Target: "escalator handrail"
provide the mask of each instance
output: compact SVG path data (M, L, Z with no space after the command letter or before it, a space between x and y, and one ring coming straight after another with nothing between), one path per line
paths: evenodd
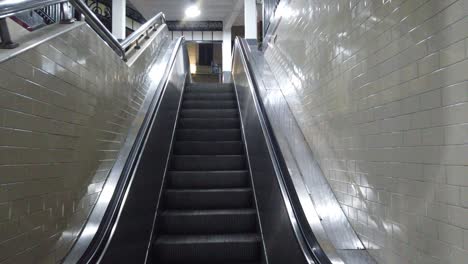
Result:
M63 263L71 264L82 263L95 263L104 253L114 233L114 228L117 224L119 219L121 209L124 205L125 196L134 176L135 165L140 157L144 146L145 140L148 136L152 121L161 102L164 91L168 85L169 76L175 63L178 54L185 41L184 37L180 37L173 46L172 52L166 68L160 80L159 84L151 101L148 110L145 114L140 128L133 132L128 132L131 137L133 133L134 140L127 140L131 143L122 148L118 158L107 178L106 182L88 220L74 244L72 248L64 259ZM112 194L107 193L108 189Z
M273 163L283 195L284 201L288 210L289 217L299 243L305 256L309 263L326 264L331 263L315 236L311 227L308 222L292 180L291 176L288 170L269 118L266 112L263 102L260 98L258 89L259 83L253 72L252 60L249 56L249 46L246 40L236 36L235 47L240 49L242 58L246 68L246 75L250 83L249 88L253 98L254 103L259 114L262 129L264 133Z

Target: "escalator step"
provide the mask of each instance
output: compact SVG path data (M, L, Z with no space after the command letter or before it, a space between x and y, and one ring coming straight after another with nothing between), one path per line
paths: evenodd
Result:
M238 118L238 110L236 109L182 109L181 111L181 115L179 115L183 118Z
M179 121L179 128L184 129L235 129L240 128L240 122L238 118L181 118Z
M256 211L253 209L235 209L227 210L206 210L166 211L161 214L160 230L166 234L191 234L214 234L247 233L256 231Z
M233 209L248 208L252 207L252 190L249 188L227 188L223 189L169 189L165 191L165 204L167 209Z
M190 99L197 100L235 100L236 98L234 93L232 92L215 92L211 93L203 92L189 92L184 94L184 100L192 100Z
M153 252L154 263L169 264L260 264L262 248L260 235L258 233L258 219L242 138L241 126L236 95L232 84L192 84L187 85L185 89L170 162L166 177L165 187L161 201L161 213L157 218L157 227L158 233L153 244Z
M192 85L188 85L185 90L185 93L195 92L202 93L211 93L234 92L233 86L231 85L221 85L217 84L209 85L205 84L201 85L193 84Z
M249 261L257 261L260 255L260 237L256 234L231 234L227 235L193 235L189 236L183 235L164 235L159 237L155 243L155 252L159 260L164 261L171 261L168 263L229 263Z
M234 100L184 100L182 103L182 107L186 109L236 109L237 107L237 102Z
M246 168L245 159L244 155L174 155L171 162L171 167L173 170L194 171L219 170L241 170Z
M249 186L248 171L198 171L200 172L192 171L169 171L168 174L168 185L173 188L233 188L240 187Z
M234 141L241 140L241 133L240 129L176 129L176 140L179 141Z
M179 155L237 155L243 153L243 145L241 141L223 141L225 142L217 141L213 142L199 141L184 141L180 142L176 142L174 148L174 154Z

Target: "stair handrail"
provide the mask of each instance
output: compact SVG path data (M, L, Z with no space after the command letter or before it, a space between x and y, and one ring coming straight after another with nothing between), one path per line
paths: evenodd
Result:
M78 0L72 0L68 1L73 5L73 7L85 16L85 20L93 29L123 60L126 60L126 54L125 50L122 46L119 41L105 26L98 18L94 12L90 9L84 1Z
M129 35L129 36L120 43L123 49L125 49L125 50L133 44L138 42L140 38L145 34L147 39L149 36L149 32L151 29L156 30L156 25L160 25L165 24L166 21L164 13L160 12L154 16Z
M36 9L46 6L52 5L65 2L69 0L16 0L14 1L7 0L3 1L0 1L0 19L3 18L10 17L25 11Z
M14 1L6 0L4 1L0 1L0 20L4 20L6 18L28 10L32 10L51 5L68 2L79 12L85 16L85 20L93 29L123 60L127 61L127 53L134 44L137 49L142 38L149 39L151 30L156 32L157 25L161 25L166 23L165 15L161 12L155 15L131 34L125 39L120 41L113 35L99 19L96 15L87 5L83 0L16 0ZM5 31L8 32L5 24ZM8 35L5 40L9 39Z

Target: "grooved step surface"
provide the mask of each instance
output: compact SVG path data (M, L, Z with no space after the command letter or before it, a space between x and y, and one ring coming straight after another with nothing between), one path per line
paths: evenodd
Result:
M234 155L238 155L243 153L243 147L242 142L238 141L218 141L214 142L194 141L185 141L181 142L176 142L174 149L174 154L181 155Z
M250 188L224 188L220 189L169 189L165 191L165 195L166 207L169 209L221 209L244 208L250 208L252 205L252 192Z
M237 109L182 109L181 112L180 116L183 118L237 118L239 117Z
M179 141L236 141L241 140L241 134L240 129L176 129L176 140Z
M164 235L159 237L155 242L156 253L161 260L180 261L185 261L195 263L204 261L209 263L216 262L221 262L227 260L232 262L237 261L254 261L258 259L260 255L260 237L256 234L232 234L228 235L222 234L217 235L198 235L170 236Z
M234 100L184 100L181 106L185 109L235 109L237 106L237 102Z
M161 228L167 234L198 234L241 233L256 232L256 211L253 209L221 209L219 210L176 210L163 212L161 220Z
M232 85L220 84L191 84L186 87L179 116L170 164L166 176L166 182L160 210L163 212L157 216L156 239L153 244L152 258L156 263L231 264L253 264L260 263L262 251L260 236L258 232L258 219L255 207L241 134L238 106Z
M233 87L228 85L190 85L186 87L185 92L186 93L194 92L201 93L219 93L228 92L233 93L234 91Z
M246 167L245 157L242 155L173 155L171 163L171 168L174 170L191 171L222 170L234 170L245 169Z
M184 129L236 129L240 128L239 118L183 118L179 120L179 128Z
M187 92L189 93L185 93L184 98L186 100L235 100L235 94L232 92L225 92L209 93L191 92Z
M248 171L170 171L168 174L168 185L172 188L197 188L201 189L216 188L229 188L244 187L249 185L248 180Z

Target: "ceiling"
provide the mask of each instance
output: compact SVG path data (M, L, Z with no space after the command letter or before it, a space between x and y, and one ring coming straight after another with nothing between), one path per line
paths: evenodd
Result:
M201 15L194 19L187 19L185 16L185 9L190 5L191 1L187 0L126 0L131 2L142 14L146 19L150 18L159 12L163 12L166 16L166 20L184 20L207 21L223 21L225 22L229 20L235 25L243 25L243 4L244 0L196 0L201 10ZM235 12L236 8L239 9L241 6L241 12Z

